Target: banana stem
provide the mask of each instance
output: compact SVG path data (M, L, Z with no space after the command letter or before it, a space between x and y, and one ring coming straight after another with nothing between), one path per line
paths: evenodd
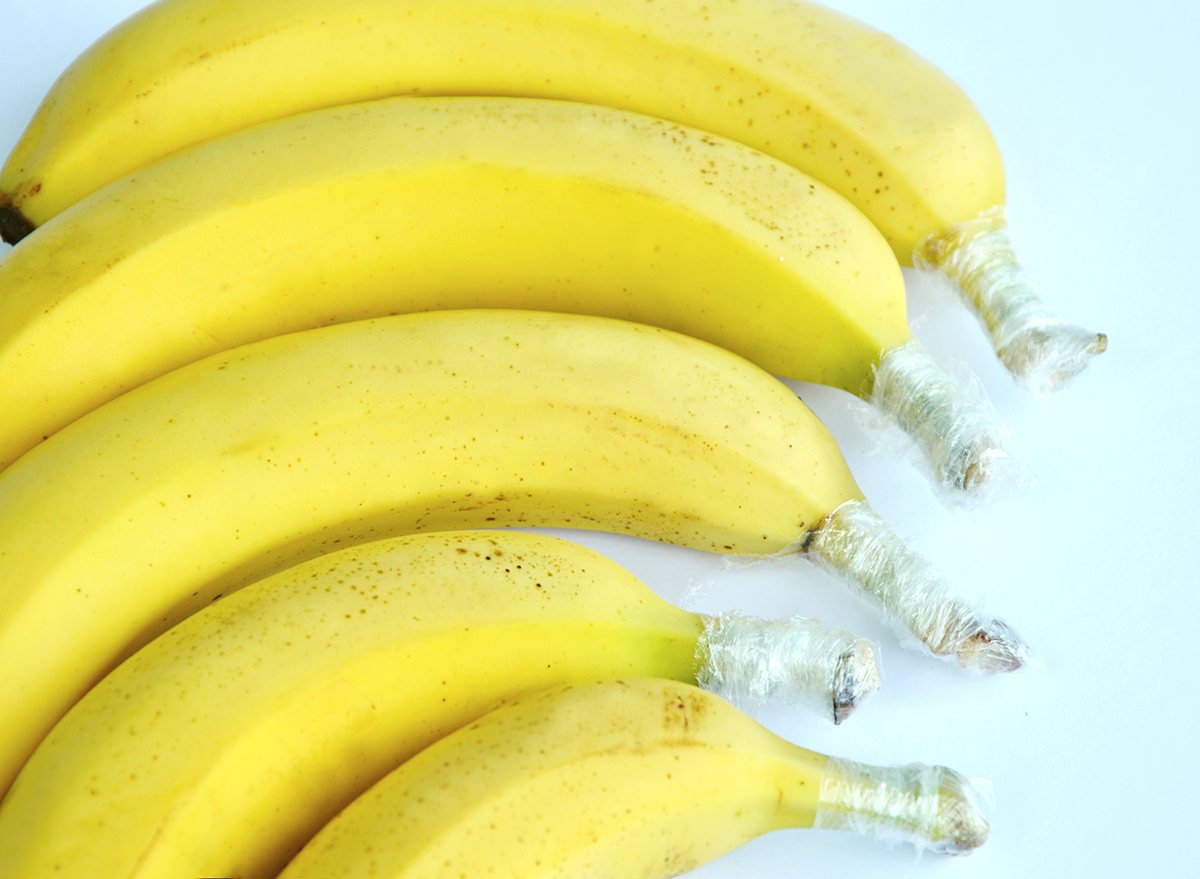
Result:
M865 501L849 501L836 509L802 540L800 547L821 567L843 579L880 606L899 632L915 636L932 655L957 662L962 667L987 674L1018 669L1028 661L1028 648L1014 630L1003 621L986 616L953 593L951 585L911 548Z
M898 767L879 767L830 757L822 778L814 828L847 831L884 838L890 841L905 841L942 854L966 854L986 842L989 827L976 802L975 791L978 787L963 775L947 767L916 764Z
M875 651L871 643L841 628L824 629L817 620L793 617L770 621L732 611L704 618L704 630L697 648L697 681L701 687L750 712L771 701L802 704L840 724L853 710L879 687L880 680Z
M953 503L982 502L1001 491L1017 475L1017 468L1004 446L1005 431L981 397L955 384L935 363L918 341L912 340L904 345L886 352L877 368L870 401L898 423L900 428L914 440L930 468L932 481L942 491L942 499Z
M924 271L937 271L946 276L989 334L997 356L1015 379L1035 396L1043 397L1061 388L1086 367L1092 357L1107 350L1107 335L1084 329L1054 314L1043 304L1036 289L1020 265L1009 232L1007 210L998 205L965 222L953 224L928 236L914 251L914 265Z

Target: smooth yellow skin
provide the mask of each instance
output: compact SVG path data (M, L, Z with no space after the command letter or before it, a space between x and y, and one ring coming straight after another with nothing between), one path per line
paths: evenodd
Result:
M898 42L862 23L814 3L783 0L271 0L234 4L221 0L164 0L149 6L100 38L55 83L0 174L0 204L9 199L37 226L103 185L184 147L249 125L301 111L397 94L492 94L558 98L621 107L685 124L752 145L824 181L852 200L877 224L905 264L922 237L1004 201L1004 170L995 140L975 106L949 78Z
M677 679L693 684L703 619L667 604L623 568L578 544L525 532L470 531L394 538L344 550L282 572L202 610L134 655L88 693L49 734L0 806L0 875L33 879L54 876L153 877L224 876L272 878L316 831L354 798L414 754L507 700L562 683L631 675Z
M507 704L428 748L371 788L322 829L281 874L280 879L320 877L395 879L446 879L450 877L561 877L565 879L650 879L673 876L703 864L764 833L787 827L811 827L818 809L821 778L828 758L783 740L725 702L693 686L662 680L628 679L557 687Z
M844 199L797 171L746 147L641 115L567 102L496 98L401 98L290 119L199 147L112 185L40 229L0 261L0 395L9 411L0 428L0 467L97 405L172 369L241 344L308 327L401 312L468 307L510 307L604 315L665 327L723 345L775 373L869 394L873 368L884 351L909 341L901 270L878 232Z
M345 324L267 340L187 366L103 406L42 444L0 475L0 669L0 705L0 791L52 725L104 673L156 635L218 597L275 571L336 548L394 534L475 527L536 526L601 529L725 553L773 553L789 545L844 501L862 497L829 431L780 381L723 349L669 331L611 319L532 312L467 310L423 313Z

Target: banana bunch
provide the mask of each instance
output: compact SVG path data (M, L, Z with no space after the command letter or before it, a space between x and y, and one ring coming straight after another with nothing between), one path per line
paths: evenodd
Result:
M806 751L760 728L746 712L767 701L800 703L839 723L880 684L872 645L812 620L697 615L669 605L615 564L573 542L512 528L592 528L731 556L807 558L872 603L909 645L978 673L1014 671L1030 658L1019 634L966 599L872 509L827 429L776 376L830 385L873 403L913 438L943 499L985 498L1012 473L1003 428L984 401L946 377L910 333L903 267L942 273L958 287L1013 376L1039 394L1067 383L1107 341L1052 314L1020 267L1006 223L1003 167L995 140L970 100L940 72L889 37L821 6L795 0L159 0L105 34L62 73L0 171L0 352L0 669L0 875L490 875L675 875L778 827L823 827L900 838L946 853L970 851L987 837L967 779L941 766L876 767Z
M899 261L944 269L990 332L997 354L1016 377L1040 392L1063 384L1106 347L1106 337L1071 325L1047 310L1020 268L1006 230L1004 169L995 139L970 99L946 76L895 40L818 4L793 0L449 0L265 0L248 5L210 0L169 0L150 5L101 37L61 75L0 172L0 233L13 242L107 184L187 147L276 118L395 95L507 95L565 100L627 109L744 143L819 179L851 202L876 225Z
M41 738L77 699L126 656L216 599L265 576L342 547L404 533L515 526L599 529L714 552L739 555L806 554L875 603L900 631L934 655L986 673L1016 669L1027 659L1024 643L1005 623L983 614L939 576L870 508L829 431L779 380L724 349L682 334L616 319L546 312L456 309L345 323L267 339L198 361L124 394L50 437L0 474L0 551L8 586L0 595L0 666L22 671L0 679L0 702L10 709L0 735L0 788L5 787ZM45 645L47 630L60 640L51 651Z
M191 616L124 662L77 703L39 747L0 806L0 876L275 876L300 847L352 800L404 761L505 701L561 684L631 676L667 678L721 692L760 688L767 699L809 702L828 715L847 713L879 683L871 646L842 630L824 630L809 620L764 621L735 615L704 617L668 605L625 570L589 549L558 538L515 531L462 531L386 539L317 558L247 587Z

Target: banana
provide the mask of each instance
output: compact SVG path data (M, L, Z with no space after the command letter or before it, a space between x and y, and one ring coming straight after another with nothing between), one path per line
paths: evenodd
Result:
M280 875L280 879L315 877L410 879L456 876L533 877L671 877L700 866L761 835L783 828L828 828L912 841L920 848L962 855L985 843L988 827L973 800L972 782L953 770L939 766L873 767L812 752L777 736L723 701L692 686L664 679L608 680L556 687L510 702L437 742L380 781L322 829Z
M915 254L947 269L990 330L1002 359L1018 378L1063 383L1106 345L1106 337L1066 324L1043 307L1001 235L965 249L990 262L1001 253L1005 277L1019 284L984 282L949 258L965 240L961 227L1005 204L1005 172L997 142L974 104L951 79L895 39L816 3L778 0L267 0L232 5L218 0L168 0L147 6L96 41L57 79L0 172L0 232L11 242L106 184L186 147L264 121L309 110L401 94L492 94L563 99L620 107L711 132L753 146L824 181L859 207L878 226L903 264L912 264Z
M701 616L672 607L617 564L590 550L559 538L521 532L469 531L394 538L340 550L258 582L192 616L127 660L86 695L51 732L0 804L0 875L30 878L55 875L274 877L306 840L344 806L409 757L506 700L562 683L628 675L654 676L728 688L766 682L776 701L815 701L825 713L849 711L879 683L871 646L842 630L823 631L814 621Z
M871 527L892 533L866 502L828 430L778 379L719 347L670 331L613 319L511 310L453 310L353 322L268 339L199 361L127 393L65 428L0 474L0 669L0 699L7 717L0 729L0 791L57 719L113 666L170 626L248 583L334 549L397 534L481 527L532 526L600 529L723 554L808 553L828 564L937 655L986 672L1015 668L1025 660L1025 645L1001 623L980 614L935 576L927 577L903 540L881 541Z
M649 117L577 103L514 98L397 98L294 117L203 145L115 183L37 231L0 261L0 396L12 402L0 443L2 465L90 409L168 370L243 343L314 326L400 312L467 307L509 307L605 315L664 327L721 344L777 374L832 385L874 400L921 443L937 483L955 497L988 493L1003 470L1003 433L975 400L940 372L908 332L902 271L877 231L844 199L794 169L744 146Z
M168 0L151 4L98 38L55 82L0 172L0 192L11 207L35 227L104 185L196 143L286 115L394 95L518 95L571 100L620 107L695 127L751 145L829 180L878 223L900 259L907 259L925 233L999 203L1004 199L1004 169L995 139L969 98L942 73L885 34L818 4L791 0L423 0L264 0L251 6L212 0Z

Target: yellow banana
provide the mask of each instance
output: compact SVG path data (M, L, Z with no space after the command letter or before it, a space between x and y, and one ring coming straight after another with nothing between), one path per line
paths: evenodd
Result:
M335 876L344 879L440 879L451 876L596 878L610 877L667 878L698 867L759 836L783 828L829 828L906 840L944 853L964 854L985 843L988 827L973 800L972 782L953 770L938 766L875 767L821 755L780 738L713 695L674 680L610 680L556 687L505 704L426 749L371 788L321 830L280 875L280 879Z
M346 549L285 570L195 614L127 660L86 695L47 736L0 806L0 875L33 879L44 876L212 876L273 877L312 834L371 784L423 748L506 700L557 684L626 675L671 678L720 690L763 686L779 701L805 700L845 713L878 683L871 646L842 630L823 631L814 621L699 616L668 605L620 566L573 542L525 532L470 531L394 538Z
M722 553L759 554L808 551L852 582L936 654L985 671L1015 668L1024 661L1024 646L1002 623L982 616L959 598L870 510L828 431L786 385L731 352L680 334L620 320L516 310L453 310L347 323L269 339L199 361L127 393L67 427L0 474L0 669L0 698L7 720L0 728L0 791L55 721L107 671L159 633L218 598L268 574L338 548L395 534L477 527L534 526L602 529Z
M880 234L844 199L794 169L742 145L637 114L575 103L512 98L399 98L294 117L197 147L111 185L39 230L0 261L0 393L12 410L0 431L0 465L105 400L200 357L283 332L392 313L463 307L511 307L605 315L664 327L721 344L777 374L832 385L872 398L922 443L938 484L973 495L993 487L1002 435L979 404L935 368L908 331L902 273Z
M0 173L0 196L35 227L104 185L188 146L258 123L309 110L404 94L537 96L616 106L700 128L756 147L834 183L880 225L899 258L907 260L923 234L1004 201L1004 172L995 139L967 96L935 68L881 32L818 4L791 0L386 0L262 0L252 5L210 0L167 0L148 5L100 37L57 79Z
M1005 203L1004 168L994 136L972 102L948 77L894 39L817 3L780 0L266 0L232 5L221 0L168 0L150 5L101 37L54 84L0 173L0 230L13 241L103 185L187 146L254 124L303 111L398 94L493 94L565 99L620 107L677 122L749 144L828 183L871 218L906 265L919 247L922 259L946 267L989 328L1005 364L1033 382L1062 383L1107 343L1105 337L1064 324L1043 308L1001 232L951 258L959 244L981 237L959 226ZM967 262L1004 263L1001 280L958 268Z

